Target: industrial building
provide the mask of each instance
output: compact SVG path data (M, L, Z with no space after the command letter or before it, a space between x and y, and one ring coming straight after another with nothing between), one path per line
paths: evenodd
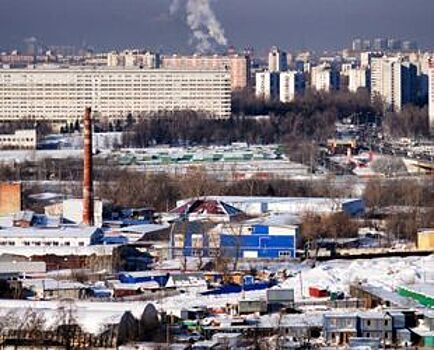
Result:
M194 256L209 257L221 255L222 257L251 259L280 258L284 259L295 258L296 254L296 242L298 231L298 226L289 225L275 226L271 226L256 224L231 224L214 226L207 223L194 222L182 225L179 230L173 230L170 244L173 256Z
M42 246L49 247L51 246L56 247L66 246L67 247L84 247L89 245L96 244L102 239L103 233L99 228L91 227L71 227L49 228L24 228L13 227L0 230L0 246L21 247L38 247Z
M219 200L241 210L248 215L254 216L269 213L277 213L299 215L303 214L307 212L321 214L325 214L337 212L343 212L350 216L357 216L363 214L365 210L365 205L363 199L359 198L335 198L313 197L263 197L229 196L208 196L201 199L215 200ZM184 204L187 200L182 200L177 202L177 206Z
M0 69L0 120L17 120L24 118L62 123L81 118L86 107L91 106L94 118L103 117L111 119L121 119L129 115L146 115L162 111L192 110L205 113L211 117L220 118L229 118L231 111L231 83L230 74L226 69L206 70L183 70L145 69L124 67L104 68L77 67L63 68L57 67L51 68L38 67L23 69Z
M220 236L220 249L224 256L246 258L295 258L296 254L296 239L298 230L298 226L280 226L282 227L259 225L254 225L245 227L241 225L239 228L226 230L224 227L223 232Z

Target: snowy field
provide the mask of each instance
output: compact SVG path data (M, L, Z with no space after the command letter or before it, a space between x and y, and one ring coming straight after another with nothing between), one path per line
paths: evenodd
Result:
M397 286L425 283L434 283L434 254L426 257L414 257L402 258L398 257L363 260L335 260L319 264L314 268L310 268L301 264L293 270L294 266L287 268L296 274L274 288L294 288L296 301L308 297L308 290L311 285L333 291L342 291L348 293L350 284L361 282L368 283L373 286L381 287L392 292ZM204 305L217 308L236 303L240 298L251 299L265 298L265 290L221 295L217 296L203 296L197 290L155 301L156 307L179 316L180 309Z

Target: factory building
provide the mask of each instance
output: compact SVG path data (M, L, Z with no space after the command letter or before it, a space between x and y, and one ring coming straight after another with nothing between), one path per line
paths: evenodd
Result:
M294 258L296 254L296 239L298 232L298 226L290 225L275 226L256 224L232 224L212 226L207 223L192 222L183 224L178 230L175 230L171 241L172 256L181 256L211 257L220 255L224 257L233 258L255 259L274 258Z
M230 74L226 69L206 70L176 70L131 68L127 67L101 68L78 67L70 68L47 68L40 67L23 69L0 69L0 120L16 120L27 118L61 123L81 118L85 108L91 106L95 118L102 117L116 120L124 118L129 114L136 115L145 115L163 111L191 110L205 113L211 117L220 118L229 118L231 111L231 81Z

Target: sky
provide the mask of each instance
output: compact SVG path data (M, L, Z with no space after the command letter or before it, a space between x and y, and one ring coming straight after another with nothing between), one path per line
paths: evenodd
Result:
M417 40L420 46L434 48L434 0L210 0L212 9L222 26L229 44L239 48L252 47L259 52L266 50L275 44L286 50L305 49L319 50L328 49L338 49L351 46L351 38L358 37L374 38L380 36ZM0 48L9 49L19 47L25 38L33 36L48 45L57 45L64 44L80 46L84 42L99 50L118 49L133 47L147 48L166 52L177 51L187 52L194 51L195 44L191 42L191 32L187 24L185 11L177 11L174 15L168 12L172 0L0 0Z

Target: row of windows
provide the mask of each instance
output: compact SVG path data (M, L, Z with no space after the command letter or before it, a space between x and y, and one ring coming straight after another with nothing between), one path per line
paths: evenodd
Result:
M23 244L25 246L71 246L71 242L67 241L66 241L61 244L60 242L56 241L24 241ZM0 246L16 246L16 242L14 241L0 241ZM79 242L78 245L82 247L85 246L85 242Z

